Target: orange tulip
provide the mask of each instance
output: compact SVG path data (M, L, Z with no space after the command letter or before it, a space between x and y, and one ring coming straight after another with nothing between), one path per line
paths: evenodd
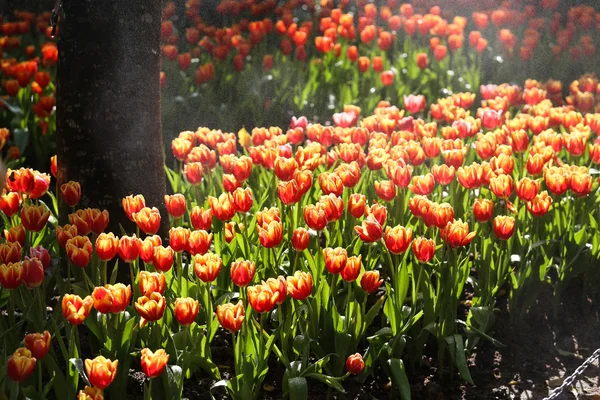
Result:
M400 254L405 252L408 248L412 240L412 229L401 226L392 227L388 226L385 231L384 238L385 243L388 250L394 254Z
M190 233L187 246L187 250L193 255L200 254L205 254L209 249L212 242L213 237L213 233L209 233L203 230L195 230Z
M7 242L0 245L0 264L17 263L21 260L22 247L20 243L16 242Z
M195 320L198 314L199 310L199 302L196 300L189 297L185 298L177 298L174 305L174 313L176 318L180 325L184 326L188 326L192 324Z
M185 164L184 173L188 181L191 185L196 186L200 184L202 180L204 167L201 162L189 162Z
M218 255L211 253L207 253L205 254L197 254L194 258L194 270L198 278L207 283L213 282L216 279L220 272L222 267L222 259Z
M422 237L417 237L412 243L412 250L416 257L418 261L422 263L426 263L430 261L434 257L436 248L435 242L431 239L429 239Z
M135 306L136 309L141 318L139 324L140 328L143 328L147 322L153 322L158 320L162 318L166 305L166 300L161 294L157 292L153 292L148 296L142 296L136 301Z
M450 184L454 178L455 174L455 170L454 166L449 166L445 164L434 164L431 169L432 174L434 177L435 182L441 185L446 186Z
M559 167L551 167L544 170L544 180L548 189L551 192L556 195L561 195L568 189L569 185L568 179L563 169Z
M103 392L101 389L89 386L85 386L84 390L80 390L77 396L77 400L104 400Z
M304 228L300 227L295 229L292 235L292 240L291 238L293 248L297 251L300 252L308 248L310 237L309 232Z
M240 261L236 261L232 262L230 269L230 275L233 283L239 287L245 287L250 284L255 274L256 270L256 264L253 262L245 260Z
M169 244L173 251L178 252L182 252L188 248L188 244L189 238L191 233L189 229L181 227L175 227L170 229L169 234Z
M150 296L151 293L156 292L164 294L166 287L166 279L164 274L155 272L144 271L140 271L139 276L139 284L140 292L145 296Z
M85 367L88 378L91 384L95 387L103 390L111 384L115 378L119 361L118 360L112 361L102 356L99 356L94 359L85 359Z
M83 299L77 295L71 294L65 294L62 299L61 305L63 314L69 323L73 325L80 325L89 314L94 303L94 299L90 296L88 296Z
M323 203L318 203L314 205L310 203L304 207L304 219L306 223L311 229L319 231L324 229L328 222L327 217L325 206Z
M183 194L178 193L170 196L166 194L164 198L167 211L173 218L178 218L182 217L185 213L186 209L186 200Z
M282 202L287 205L294 204L300 200L302 193L296 180L293 179L288 181L282 181L278 182L278 195Z
M27 231L38 232L42 230L46 224L50 216L50 211L43 205L36 206L34 205L24 205L21 210L20 215L22 224Z
M344 188L343 183L340 177L336 173L324 172L319 175L318 180L319 185L324 194L328 194L332 193L337 196L341 196Z
M362 289L367 293L371 294L378 290L383 282L378 271L367 271L362 275L360 283Z
M351 256L353 257L348 257L347 261L344 267L339 273L346 282L354 282L358 277L360 273L362 266L362 256Z
M267 248L272 248L277 246L281 243L282 237L282 223L274 220L268 223L265 222L257 227L258 231L259 239L261 245Z
M513 180L511 176L506 174L502 174L497 176L490 179L490 189L494 194L497 198L506 199L512 195Z
M579 197L584 197L588 195L591 191L593 183L592 176L588 173L575 172L571 174L569 181L569 186L575 195Z
M134 221L133 214L138 212L145 207L145 200L143 195L131 195L122 199L122 206L128 218L132 221Z
M344 248L339 247L335 248L327 248L323 249L324 260L326 269L332 274L336 274L342 271L346 265L348 258L347 252Z
M396 193L396 187L392 181L374 181L374 185L376 193L381 200L386 201L391 201L395 199Z
M92 297L94 304L94 308L99 312L104 314L109 313L120 313L126 309L130 302L132 293L130 285L126 286L120 282L114 285L107 285L94 288L92 293Z
M152 236L148 236L141 241L139 257L145 263L152 263L153 259L155 247L162 245L162 239L157 234Z
M3 288L11 290L16 288L21 285L24 275L24 270L22 262L13 262L6 264L0 264L0 284Z
M142 241L134 235L132 236L124 236L119 239L119 243L118 252L119 257L126 262L130 263L137 259L141 251Z
M464 188L469 189L474 189L480 186L482 181L482 175L483 171L480 165L476 163L474 163L471 165L463 167L459 167L457 171L457 177L459 182Z
M24 343L26 348L31 351L32 356L38 360L42 360L47 354L50 347L51 339L50 333L47 330L42 333L34 333L26 335L24 339Z
M275 306L280 294L278 291L273 292L273 291L269 285L265 283L261 284L247 287L247 292L249 301L253 309L259 313L272 311ZM287 292L287 286L286 289Z
M102 233L97 237L96 244L96 252L98 256L101 260L106 261L110 260L115 257L118 251L119 245L119 240L111 231L109 234Z
M298 167L298 164L294 158L276 157L274 164L274 171L276 176L282 181L288 181L292 179L294 173Z
M527 177L525 177L515 183L515 190L518 197L522 200L526 202L533 200L538 193L540 188L540 184L539 181L533 180Z
M368 215L363 221L361 226L355 226L354 228L355 232L359 235L360 239L365 242L370 243L378 241L383 235L383 230L382 226L376 218L372 215Z
M496 216L493 221L493 229L495 234L499 239L504 240L508 240L513 234L515 230L516 226L514 217L508 216Z
M60 186L60 191L64 201L68 206L73 207L78 204L81 197L81 187L79 182L70 181Z
M93 248L91 242L87 236L77 236L73 238L68 240L66 246L66 250L67 256L72 263L77 266L81 268L85 268L89 263L91 259Z
M153 353L149 348L145 348L141 350L141 357L140 361L142 370L149 378L156 378L162 374L169 360L169 356L164 349L160 349Z
M247 156L242 156L234 161L232 173L238 181L242 182L247 180L251 174L253 164L251 158Z
M250 210L253 202L253 197L251 188L237 188L233 193L233 200L235 208L237 212L246 213Z
M527 203L527 209L531 214L535 216L540 217L546 214L550 207L552 203L552 198L548 195L547 191L544 191L539 194L531 201Z
M359 218L363 216L365 212L366 206L366 195L358 193L353 193L355 194L351 194L348 200L348 210L354 218Z
M440 231L440 235L444 241L451 245L450 246L454 248L463 246L467 246L470 242L475 236L477 232L469 232L468 224L466 222L462 222L462 220L457 220L448 223L445 228Z
M11 227L7 230L4 230L4 234L7 242L12 243L17 243L22 246L26 245L25 244L25 240L26 234L25 229L23 225L18 225Z
M492 218L494 209L494 204L492 200L488 199L477 198L474 203L473 208L473 214L478 221L483 223L488 221Z
M296 271L293 276L288 276L286 280L287 280L287 290L292 298L299 300L303 300L312 294L313 282L311 274L300 271Z
M152 260L151 261L156 269L162 272L166 272L170 270L173 264L174 256L174 251L170 246L164 247L160 245L153 248Z
M231 193L223 193L217 198L210 196L208 197L208 201L211 208L214 216L224 222L230 220L236 214L236 209L234 205L234 201Z
M76 236L78 232L76 226L67 224L62 227L57 225L56 230L56 237L59 244L64 249L68 240Z
M15 382L21 382L26 380L32 373L36 365L37 360L34 358L29 350L25 348L18 348L8 360L6 372L8 377Z
M243 322L245 318L245 310L243 302L240 300L237 304L227 303L217 306L216 311L217 318L220 324L226 329L232 332L236 332L240 330Z
M213 216L211 208L206 209L195 206L190 213L190 218L192 226L195 230L205 230L207 231L211 229L212 223L212 216Z
M18 211L21 204L21 197L18 193L14 192L10 192L0 196L0 210L9 218L17 214Z
M161 219L160 213L158 209L154 207L153 208L145 207L139 211L132 214L133 220L141 230L145 233L149 235L153 235L157 233L160 227Z
M409 186L409 190L418 195L426 195L430 194L433 190L435 185L435 181L433 175L430 173L422 176L415 176L412 178L412 182Z
M346 368L348 372L354 375L356 375L362 372L364 368L365 364L363 360L361 354L360 356L359 352L348 357L346 361Z

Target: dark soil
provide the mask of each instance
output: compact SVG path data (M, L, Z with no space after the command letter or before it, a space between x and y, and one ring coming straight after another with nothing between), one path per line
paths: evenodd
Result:
M443 383L438 377L435 362L427 363L416 373L409 377L413 399L437 400L452 399L493 400L516 399L543 399L600 346L600 291L583 295L581 282L577 281L566 290L555 316L553 309L553 295L549 287L542 290L536 303L520 320L510 321L506 299L500 299L495 315L496 323L491 335L507 347L497 347L489 342L481 342L470 358L470 370L475 386L467 384L456 378L452 383ZM351 379L344 382L346 394L333 393L333 399L391 399L390 384L380 369L363 384ZM557 399L600 399L600 370L597 361L585 371L572 389L568 389ZM233 373L232 356L229 338L224 335L215 339L213 353L225 379ZM258 399L280 399L283 370L274 361ZM214 382L200 372L185 383L184 397L191 399L209 398L208 392ZM129 399L143 399L141 376L132 370ZM326 399L327 386L318 382L309 380L309 399ZM224 389L215 389L212 394L218 399L228 399Z

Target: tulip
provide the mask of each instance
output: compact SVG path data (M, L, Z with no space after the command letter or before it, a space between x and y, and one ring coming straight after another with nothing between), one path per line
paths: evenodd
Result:
M546 214L550 207L552 203L552 198L548 195L547 191L544 191L539 194L531 201L527 203L527 209L533 216L540 217Z
M298 168L298 164L294 158L276 157L274 164L274 171L276 176L282 181L288 181L292 179L295 171Z
M91 242L87 236L77 236L73 238L68 240L66 246L66 250L67 256L72 263L77 266L81 268L85 268L90 262L93 250L93 247Z
M34 205L24 205L22 208L20 213L22 225L27 231L38 232L42 230L46 224L50 216L50 211L43 205L36 206Z
M69 225L67 224L62 227L57 225L56 230L56 237L59 244L64 249L68 240L78 235L77 227L74 225Z
M118 254L120 258L126 262L130 263L137 259L141 251L142 241L134 235L132 236L122 236L119 240Z
M358 193L353 193L355 194L351 194L348 200L348 210L354 218L359 218L363 216L365 212L366 206L366 195Z
M340 274L346 282L354 282L358 277L360 273L362 266L362 256L353 256L348 258L346 264L340 272Z
M242 261L235 261L231 264L230 271L230 275L233 283L239 287L245 287L250 284L255 274L256 270L256 264L253 262L244 260Z
M261 245L267 248L272 248L277 246L281 243L282 239L282 223L278 221L272 221L268 223L265 222L257 227L258 231L259 239Z
M156 292L164 294L166 287L166 279L164 274L155 272L144 271L140 271L139 276L139 285L140 291L143 295L148 297L151 293Z
M78 204L81 197L81 187L79 183L74 181L70 181L60 186L60 191L64 201L68 206L73 207Z
M217 318L222 327L232 332L236 332L240 330L243 322L245 318L245 311L243 302L240 300L237 304L227 303L217 306L216 311Z
M21 197L18 193L14 192L10 192L0 196L0 210L9 218L17 214L18 211L21 204Z
M396 187L392 181L374 181L374 185L376 193L381 200L386 201L391 201L395 199L396 193Z
M513 234L515 230L516 226L514 217L508 216L496 216L493 221L493 229L495 234L499 239L504 240L508 240Z
M324 172L319 175L318 180L319 185L324 194L328 194L332 193L337 196L341 196L344 188L343 183L340 177L336 173Z
M192 255L201 254L205 254L209 249L212 242L213 237L213 233L209 233L203 230L196 230L191 232L188 241L187 249Z
M23 273L22 280L25 285L29 288L34 288L39 287L43 283L44 277L44 268L40 260L34 257L34 258L25 257L25 259L22 263Z
M426 101L424 95L410 95L403 97L405 109L412 114L420 112L424 110L426 106Z
M294 230L292 236L292 240L291 238L293 248L298 252L303 251L308 248L310 237L309 233L304 227L299 227Z
M141 230L145 233L149 235L153 235L157 233L160 227L161 219L160 213L157 208L144 207L139 211L132 214L133 220Z
M513 180L510 175L502 174L490 179L490 189L494 194L498 198L506 199L512 195Z
M365 364L363 360L361 354L360 356L359 352L348 357L346 361L346 368L348 372L354 375L356 375L362 372L364 368Z
M301 199L302 193L299 188L297 181L293 179L288 181L282 181L278 182L278 195L280 199L284 204L289 205L297 203Z
M138 212L145 207L145 200L143 195L131 195L122 199L122 206L128 218L132 221L134 221L133 214Z
M23 225L17 225L12 227L7 230L4 230L4 234L7 242L12 243L17 243L22 246L26 245L25 244L26 234L25 229Z
M57 165L57 156L55 155L51 157L51 172L54 177L58 176L57 175L58 170Z
M293 276L287 276L287 290L292 298L299 300L303 300L310 296L312 292L313 286L313 282L311 274L300 271L296 271Z
M435 186L434 176L430 173L422 176L414 176L411 183L408 187L412 192L418 195L426 195L430 194L433 190Z
M224 222L230 220L235 215L236 211L231 193L223 193L217 198L210 196L208 197L208 201L211 208L214 216Z
M246 213L250 210L253 202L253 197L252 192L250 188L237 188L233 193L233 200L235 208L237 212Z
M104 400L103 392L101 389L89 386L85 386L84 390L80 390L77 396L77 400Z
M367 217L372 216L381 226L385 225L385 224L387 217L387 208L379 203L376 203L371 206L366 208L366 213Z
M593 183L592 177L589 173L585 172L585 173L576 172L571 174L569 181L569 186L575 195L579 197L584 197L588 195L591 191Z
M116 376L119 360L112 361L102 356L99 356L94 359L85 359L85 368L90 383L97 388L103 390L112 383Z
M92 296L94 308L99 312L104 314L109 313L120 313L126 309L130 302L132 293L130 285L126 286L120 282L114 285L106 285L102 287L97 287L93 289Z
M111 232L107 234L102 232L97 238L96 243L96 252L99 258L103 261L108 261L114 258L118 252L119 244L119 239Z
M416 257L418 261L422 263L426 263L430 261L434 257L436 248L435 242L431 239L427 239L423 237L417 237L412 243L412 250Z
M385 231L384 238L385 243L388 250L394 254L400 254L405 252L408 248L412 240L412 231L410 228L406 228L402 226L397 226L393 228L388 226Z
M492 200L488 199L477 198L474 203L473 208L473 214L478 222L484 223L488 221L492 218L494 209L494 204Z
M153 248L153 252L151 261L156 269L162 272L168 272L171 268L173 264L174 256L174 251L170 246L164 247L160 245Z
M177 252L181 252L187 249L188 245L189 238L191 233L189 229L181 227L175 227L170 229L169 234L169 244L173 251Z
M455 173L455 169L453 166L449 166L445 164L434 164L431 169L432 174L434 177L435 182L441 185L446 186L450 184L454 178Z
M206 209L195 206L190 213L190 218L192 226L196 230L203 230L207 231L211 229L212 223L212 209L210 208Z
M157 234L152 236L148 236L141 241L139 257L145 263L152 263L153 259L155 247L162 245L162 239Z
M273 292L271 288L268 284L265 283L254 286L247 287L247 292L249 301L253 309L259 313L268 312L272 311L275 306L277 301L280 294L279 291ZM287 286L286 289L287 292Z
M184 168L184 173L188 181L191 185L196 186L200 184L202 180L203 176L203 171L204 167L201 162L188 162Z
M218 255L211 253L205 254L197 254L194 258L194 270L198 278L204 282L207 283L213 282L216 279L220 272L222 267L222 259Z
M323 253L325 266L328 271L332 274L336 274L341 272L345 267L348 260L348 256L346 250L340 247L335 248L327 248L323 249Z
M303 212L305 221L309 228L319 231L324 229L327 223L327 219L325 207L322 203L318 203L314 205L310 204L306 205Z
M363 242L370 243L378 241L383 235L383 230L382 226L373 215L369 215L366 219L364 219L361 226L356 226L353 228Z
M37 258L42 264L44 271L48 269L50 266L51 262L50 255L47 249L46 249L40 245L39 245L35 247L30 247L30 257L33 258Z
M333 194L330 194L325 196L320 196L319 203L323 204L325 208L326 216L328 222L337 221L342 217L344 210L344 204L343 199Z
M174 305L174 313L177 320L180 325L184 326L188 326L192 324L195 320L198 314L199 310L199 302L196 300L189 297L185 298L177 298Z
M93 297L88 296L83 299L77 295L71 294L65 294L62 299L61 305L63 314L69 323L73 325L78 325L82 324L89 314L94 303Z
M158 320L162 318L166 305L166 300L161 294L157 292L153 292L148 296L142 296L136 301L135 306L136 309L141 318L139 324L140 328L143 328L147 322L153 322Z
M477 232L469 232L468 224L466 222L462 222L462 220L457 220L448 223L445 228L440 231L440 235L444 241L448 242L450 246L454 248L468 245L475 236Z
M282 304L285 300L287 293L287 287L285 278L279 275L277 279L273 278L270 278L265 282L262 283L269 286L272 292L276 295L273 299L274 305L278 305Z
M37 360L32 355L31 351L25 348L18 348L8 360L6 372L8 377L15 382L23 382L31 375L36 365Z
M360 283L362 289L367 293L371 294L378 290L383 282L378 271L367 271L362 275Z
M178 218L182 217L185 213L186 209L186 200L183 194L178 193L170 196L168 195L164 195L164 199L167 211L173 218Z
M141 350L141 357L140 361L142 370L149 378L156 378L162 374L166 366L169 359L169 355L165 351L164 349L160 349L153 353L149 348L145 348Z
M51 335L47 330L42 333L35 333L29 334L25 336L24 341L25 346L31 353L33 357L37 360L42 360L47 354L49 350L51 341Z

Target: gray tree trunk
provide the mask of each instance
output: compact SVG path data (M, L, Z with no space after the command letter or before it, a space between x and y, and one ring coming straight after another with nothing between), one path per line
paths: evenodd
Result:
M160 70L160 50L161 0L63 0L58 42L59 56L57 75L57 123L58 185L71 180L80 182L82 189L81 207L92 207L109 210L111 223L109 228L119 234L118 224L122 224L130 232L134 227L127 219L121 208L121 198L131 194L144 194L147 206L160 208L163 219L163 235L166 230L167 214L163 205L166 186L161 125L159 76Z

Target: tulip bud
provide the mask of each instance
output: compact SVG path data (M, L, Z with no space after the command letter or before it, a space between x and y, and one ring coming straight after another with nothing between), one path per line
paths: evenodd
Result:
M31 351L33 357L38 360L42 360L46 355L50 347L51 339L51 335L47 330L42 333L34 333L26 335L24 339L24 343L26 348Z
M60 191L64 201L68 206L73 207L78 204L81 197L81 187L79 183L74 181L70 181L60 186Z
M231 264L230 272L231 278L235 285L239 287L245 287L250 284L254 276L256 269L256 264L253 262L244 260L242 261L236 261Z
M73 238L68 240L66 246L66 250L67 256L72 263L77 266L81 268L85 268L89 264L91 257L93 249L91 242L87 236L77 236Z
M292 245L295 250L299 252L303 251L308 247L310 238L309 232L305 228L299 227L293 231L292 238Z
M119 239L118 256L124 261L129 263L137 259L140 253L142 244L141 240L134 235L132 236L124 236Z
M188 326L192 324L196 318L198 314L199 310L199 302L189 297L185 298L180 298L176 299L174 307L174 313L176 318L180 325L184 326Z
M50 211L43 205L36 206L34 205L26 205L22 207L20 215L22 224L27 231L38 232L42 230L46 224L48 220L50 215Z
M141 195L137 195L135 196L131 195L122 199L122 206L128 218L132 221L134 221L133 214L138 212L145 207L145 198Z
M23 283L29 288L34 288L39 287L43 283L44 277L44 269L41 261L34 257L34 258L25 257L25 259L22 264L23 270Z
M32 357L31 351L25 348L18 348L8 360L6 372L8 377L15 382L21 382L26 380L32 373L36 365L36 358Z
M360 273L362 266L362 256L353 256L348 258L346 264L340 272L340 274L346 282L354 282L358 277Z
M211 229L212 223L212 217L213 215L211 207L206 210L197 206L195 206L191 211L190 216L192 227L196 230L203 230L207 231Z
M182 217L185 213L186 209L186 200L184 195L179 193L171 196L167 195L166 194L164 198L167 211L173 218L178 218Z
M30 248L30 257L33 258L37 258L42 264L45 272L50 266L51 262L50 255L47 249L46 249L40 245L38 245L38 246Z
M346 363L346 370L352 374L356 375L362 372L364 368L365 365L361 355L360 356L359 352L348 357Z
M360 283L362 289L369 294L373 293L378 290L383 282L378 271L367 271L362 275Z
M514 217L508 216L495 216L493 223L493 229L495 234L499 239L504 240L508 240L513 234L515 230L516 226Z
M422 263L426 263L430 261L434 257L436 248L435 242L431 239L429 239L422 237L417 237L412 243L412 250L416 257L418 261Z
M205 254L209 249L212 242L213 237L213 233L209 233L203 230L195 230L190 233L188 241L187 249L192 255L201 254Z
M348 260L347 251L343 248L340 247L336 248L327 248L323 249L324 261L326 269L332 274L336 274L341 272L344 268Z
M118 251L119 245L119 239L111 232L107 234L102 232L97 238L96 243L96 252L99 258L103 261L108 261L115 257Z
M21 197L18 193L14 192L10 192L1 196L0 197L0 210L9 218L15 215L19 210L21 203Z
M149 235L153 235L157 233L160 227L161 219L160 213L157 208L144 207L139 211L137 213L133 213L132 216L133 220L141 230L145 233Z

